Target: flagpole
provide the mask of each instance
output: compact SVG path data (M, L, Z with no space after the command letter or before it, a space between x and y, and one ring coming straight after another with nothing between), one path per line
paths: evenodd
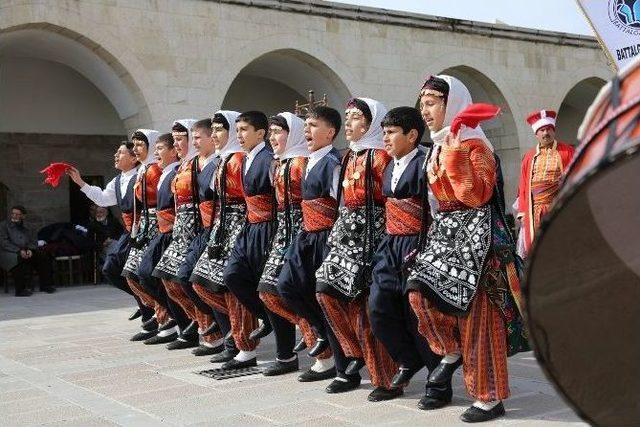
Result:
M580 11L587 21L595 36L601 48L604 52L608 60L610 68L616 73L619 71L616 61L615 61L603 40L601 38L594 25L585 10L580 0L576 0L576 2Z

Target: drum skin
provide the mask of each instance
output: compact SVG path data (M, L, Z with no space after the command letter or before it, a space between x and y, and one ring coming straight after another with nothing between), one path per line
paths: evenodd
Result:
M619 74L619 92L614 81L604 87L587 113L579 134L581 144L563 182L559 195L550 213L544 220L530 254L524 289L528 326L537 357L545 372L565 398L581 417L592 424L606 426L640 426L640 262L640 124L640 61L636 61Z

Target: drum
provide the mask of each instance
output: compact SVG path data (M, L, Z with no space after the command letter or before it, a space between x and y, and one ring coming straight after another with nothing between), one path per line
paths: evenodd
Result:
M640 424L640 292L640 59L622 71L602 89L587 113L578 135L580 145L563 181L556 203L543 222L531 252L523 291L526 298L528 324L537 357L546 373L569 403L584 420L596 425L623 426Z

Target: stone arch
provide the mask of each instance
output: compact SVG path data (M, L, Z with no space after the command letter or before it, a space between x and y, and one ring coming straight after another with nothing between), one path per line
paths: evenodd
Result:
M600 90L605 85L606 81L599 77L589 77L580 81L576 84L567 92L562 101L559 108L556 126L558 139L571 144L577 144L577 132L589 107L592 103Z
M260 55L241 68L229 86L222 102L222 107L241 111L247 109L258 109L270 115L283 111L292 111L297 100L303 103L307 98L307 91L313 89L317 100L326 93L329 105L340 110L351 95L349 88L335 72L328 65L312 55L299 50L287 48L274 50Z
M518 135L518 129L510 105L500 88L486 75L476 69L466 65L460 65L444 69L440 74L448 74L461 80L470 91L473 101L490 103L500 106L502 111L499 117L482 125L483 130L493 145L501 160L505 183L505 190L507 202L514 200L516 195L520 166L520 155Z
M139 67L126 67L116 56L99 44L86 36L68 28L46 23L30 23L13 26L0 31L0 56L30 58L62 64L72 69L89 81L107 98L127 130L149 124L152 120L148 101L143 90L131 73L130 68L142 69Z

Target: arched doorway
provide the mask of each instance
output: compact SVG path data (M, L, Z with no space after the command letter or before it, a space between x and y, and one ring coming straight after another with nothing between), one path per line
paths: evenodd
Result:
M572 144L577 144L577 132L589 107L592 103L600 90L606 82L602 79L597 77L592 77L583 80L576 84L567 94L564 98L559 108L556 126L557 132L557 139Z
M466 66L456 66L445 70L440 74L446 74L457 78L462 81L469 90L474 102L482 102L494 104L500 106L501 110L500 117L482 124L482 128L494 147L501 160L505 184L505 194L507 209L515 199L520 172L520 155L516 124L508 102L496 84L488 77L476 69Z
M304 103L307 98L308 91L313 90L318 100L326 93L329 105L341 112L350 95L349 90L337 74L321 61L314 57L301 51L292 49L283 49L270 52L257 58L244 67L235 78L228 89L222 104L222 108L237 110L258 109L269 115L273 115L283 111L293 111L296 101ZM343 138L336 144L340 147L345 146Z
M0 171L0 179L8 188L10 202L24 204L30 212L29 219L37 228L49 223L77 220L79 211L86 209L85 203L72 203L68 181L63 179L59 188L53 190L42 185L39 171L50 162L63 161L76 165L85 174L105 182L115 175L112 157L120 141L126 137L126 129L149 117L139 89L121 64L99 46L82 36L59 27L43 27L34 24L0 31L0 141L3 157L7 159Z

